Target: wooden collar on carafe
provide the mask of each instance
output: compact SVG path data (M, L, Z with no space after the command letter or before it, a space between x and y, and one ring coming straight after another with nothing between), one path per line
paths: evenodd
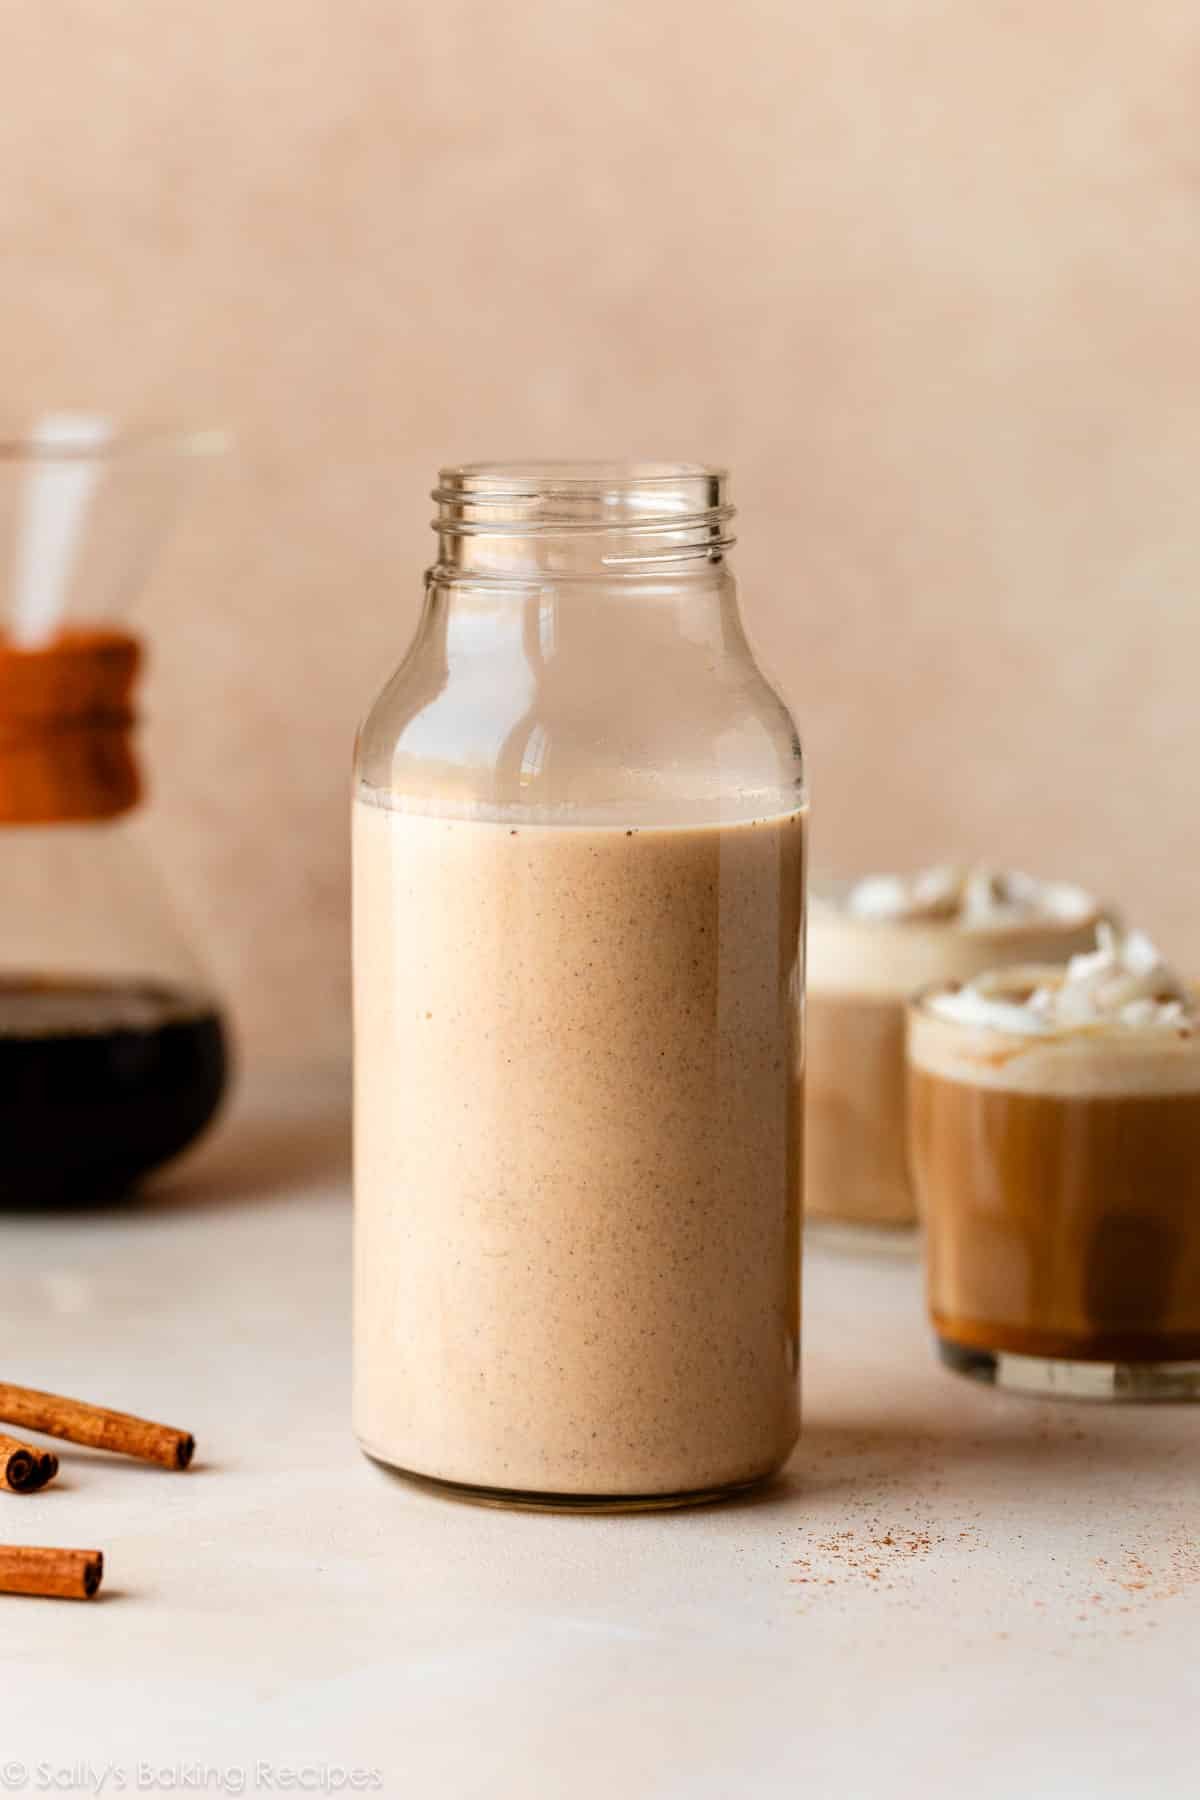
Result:
M99 627L63 630L44 646L25 648L0 638L0 826L44 824L109 819L136 807L143 786L131 738L135 719L132 698L142 654L138 638L118 630Z

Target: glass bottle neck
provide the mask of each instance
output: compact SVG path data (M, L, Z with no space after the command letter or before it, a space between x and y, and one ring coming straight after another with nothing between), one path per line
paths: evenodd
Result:
M722 562L732 539L727 477L720 471L691 464L481 464L443 470L433 497L437 503L438 560L431 574L436 583L475 582L540 585L546 579L603 581L616 592L625 580L636 583L705 571Z
M591 665L592 681L622 680L625 662L657 658L659 678L670 681L667 659L683 647L702 652L712 661L728 653L748 654L733 580L728 568L710 568L667 579L579 579L544 576L540 582L527 573L515 579L462 574L448 579L440 568L431 572L420 636L427 649L435 648L448 669L469 662L516 658L532 672L542 671L565 656Z
M360 732L357 769L362 792L416 810L519 823L673 824L767 817L794 810L803 800L803 770L794 727L786 709L758 669L742 629L734 582L725 558L732 515L722 474L691 465L478 465L442 472L437 499L439 547L416 640Z

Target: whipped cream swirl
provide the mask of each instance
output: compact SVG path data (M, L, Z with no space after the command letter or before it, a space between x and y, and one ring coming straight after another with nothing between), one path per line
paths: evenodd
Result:
M963 1023L1028 1035L1041 1035L1102 1026L1120 1029L1189 1028L1197 1023L1197 1003L1145 934L1135 930L1121 936L1107 922L1097 925L1097 949L1071 958L1065 968L1019 967L986 974L960 987L932 995L927 1003L934 1014Z
M1042 881L1018 871L1001 871L982 866L967 868L954 865L937 865L910 875L878 874L861 879L848 893L844 908L853 917L874 921L951 922L964 931L982 931L1027 923L1082 921L1095 912L1095 903L1084 891L1070 884Z

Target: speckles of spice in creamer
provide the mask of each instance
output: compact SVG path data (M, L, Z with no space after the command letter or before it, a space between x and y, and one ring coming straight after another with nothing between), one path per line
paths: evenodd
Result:
M360 803L355 808L356 1240L356 1427L372 1452L413 1471L496 1488L592 1496L666 1493L750 1479L783 1460L795 1436L800 1148L793 1084L804 831L802 814L726 827L642 829L495 825L406 814Z

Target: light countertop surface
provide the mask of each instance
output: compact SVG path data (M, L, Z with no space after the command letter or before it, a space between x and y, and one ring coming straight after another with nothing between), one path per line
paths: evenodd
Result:
M2 1495L5 1540L103 1548L106 1587L91 1605L3 1597L2 1792L356 1792L494 1800L795 1797L817 1800L1195 1797L1200 1785L1200 1408L1090 1406L1004 1397L942 1372L930 1357L915 1260L858 1258L810 1245L805 1274L805 1434L787 1475L754 1501L676 1513L600 1517L501 1512L438 1499L367 1463L349 1435L349 1212L344 1082L311 1075L251 1086L211 1144L137 1207L96 1217L0 1218L8 1269L6 1379L86 1397L194 1430L198 1461L183 1476L65 1447L59 1483L31 1499Z

